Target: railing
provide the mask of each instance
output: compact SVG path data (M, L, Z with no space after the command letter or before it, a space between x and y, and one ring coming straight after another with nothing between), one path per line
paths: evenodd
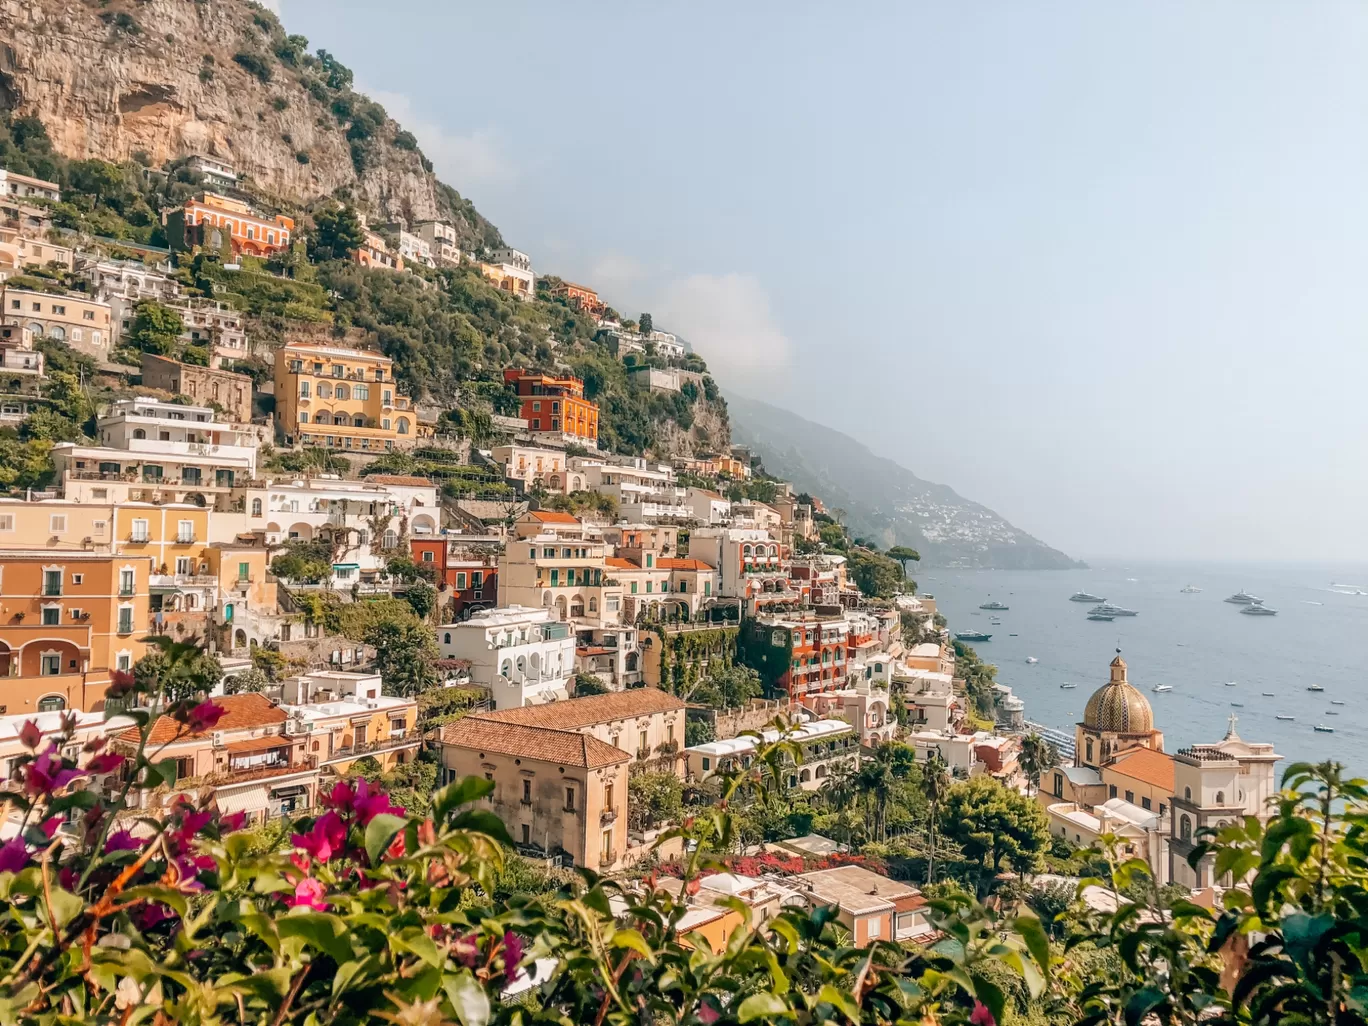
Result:
M320 761L324 763L343 759L363 756L375 752L386 751L420 743L423 739L423 732L417 728L398 735L336 749Z

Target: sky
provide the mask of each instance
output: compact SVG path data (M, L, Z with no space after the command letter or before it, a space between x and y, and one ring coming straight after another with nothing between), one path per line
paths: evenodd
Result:
M945 483L1075 557L1368 560L1368 74L1368 5L1330 0L1162 2L758 2L477 4L402 0L273 0L286 26L353 67L358 84L415 134L438 170L543 271L588 284L627 316L646 310L701 351L724 386L847 432L927 479Z

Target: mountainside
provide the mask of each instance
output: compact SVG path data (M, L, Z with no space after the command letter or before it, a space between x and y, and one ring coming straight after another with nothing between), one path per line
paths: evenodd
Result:
M898 463L879 457L851 437L765 403L734 395L727 396L734 443L749 446L769 473L821 498L829 509L844 509L851 536L865 537L884 546L907 545L919 550L924 565L1036 569L1068 568L1077 564L1064 554L1018 529L988 508L965 499L946 486L923 481Z
M326 52L309 53L305 37L287 35L274 15L248 0L0 0L0 110L42 119L57 150L67 157L121 162L134 159L154 167L197 153L230 161L254 189L286 204L302 204L329 195L357 203L379 220L449 218L467 246L499 245L499 232L452 189L438 182L412 135L388 117L383 108L351 90L352 72Z

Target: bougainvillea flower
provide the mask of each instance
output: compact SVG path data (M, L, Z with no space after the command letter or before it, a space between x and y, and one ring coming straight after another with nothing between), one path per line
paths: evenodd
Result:
M517 969L522 959L523 953L523 943L520 937L511 931L506 931L503 940L505 969L505 973L511 980L517 973Z
M377 814L402 814L404 809L390 805L388 794L372 789L366 780L362 779L357 783L352 805L360 825L367 825Z
M243 829L247 821L247 813L244 811L240 811L220 818L219 823L220 833L225 834L237 831Z
M31 796L46 795L64 786L78 775L77 771L63 766L55 744L25 767L25 792Z
M987 1006L982 1003L976 1001L975 1006L969 1020L973 1026L997 1026L995 1018Z
M125 756L115 753L103 753L95 756L86 764L85 771L91 774L104 774L112 772L125 762Z
M211 701L205 701L189 709L187 723L192 732L200 733L212 729L227 712L226 708Z
M29 853L26 845L20 837L16 836L7 841L0 849L0 872L17 872L25 867L29 860Z
M298 882L296 886L294 896L290 903L293 907L306 906L317 911L324 911L329 907L327 902L323 900L326 894L325 886L319 881L311 877L306 877Z
M451 953L456 960L468 968L474 968L479 962L482 956L478 935L468 934L457 939L452 946Z
M141 843L133 836L131 832L125 829L110 834L105 843L104 850L106 854L122 851L137 851L142 847Z
M22 726L19 733L19 740L25 747L32 750L37 748L42 739L42 732L36 721L28 720Z
M292 843L320 862L327 862L345 845L347 830L346 825L336 812L330 810L317 819L309 833L292 835Z

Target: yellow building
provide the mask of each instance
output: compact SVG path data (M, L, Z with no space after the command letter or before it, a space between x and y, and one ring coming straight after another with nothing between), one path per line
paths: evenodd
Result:
M379 353L299 341L282 347L276 353L274 375L277 431L287 445L320 446L342 450L371 452L411 446L430 430L420 427L409 398L398 394L393 375L393 362Z
M111 309L109 304L72 294L56 294L9 287L0 292L0 317L6 324L17 324L28 328L35 337L44 337L66 342L75 348L93 354L103 354L112 342Z

